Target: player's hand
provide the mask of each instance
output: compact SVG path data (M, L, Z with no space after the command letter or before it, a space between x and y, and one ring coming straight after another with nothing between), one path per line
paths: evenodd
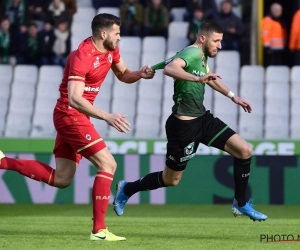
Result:
M235 95L232 97L232 101L237 104L241 106L243 107L241 108L243 108L245 112L251 113L252 112L252 108L250 104L246 101L239 97Z
M151 69L152 68L148 65L144 66L141 70L141 77L145 79L152 79L154 77L155 73L155 71Z
M118 114L109 114L108 118L106 120L107 124L117 129L119 132L126 133L130 130L129 125L130 127L130 123L125 119L127 116L128 115Z
M199 77L199 82L206 83L212 80L216 80L217 78L222 79L222 78L219 74L213 73L209 73L203 76Z

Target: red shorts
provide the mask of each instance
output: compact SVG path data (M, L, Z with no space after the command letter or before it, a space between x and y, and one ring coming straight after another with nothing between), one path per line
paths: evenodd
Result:
M79 163L82 157L88 158L101 150L107 146L92 124L87 116L73 111L67 112L63 112L59 110L55 109L53 117L54 125L57 131L57 133L54 150L54 154L56 158L65 158Z

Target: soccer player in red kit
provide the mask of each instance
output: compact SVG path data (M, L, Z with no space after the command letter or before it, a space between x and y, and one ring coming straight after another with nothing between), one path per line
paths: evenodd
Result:
M92 21L92 36L83 41L75 51L71 52L67 60L62 81L59 88L60 94L54 112L53 119L57 134L54 150L56 162L56 169L38 161L7 158L0 150L0 169L12 170L28 177L55 187L62 188L69 186L75 173L82 156L88 159L99 170L96 174L92 191L93 209L93 228L90 236L91 240L119 241L126 239L109 232L105 224L105 217L110 195L110 188L116 168L116 162L107 148L105 143L90 121L89 116L103 120L119 131L125 133L129 130L130 125L123 114L111 114L94 106L93 103L110 68L121 82L133 83L142 78L147 79L153 78L154 73L148 65L137 72L127 68L120 55L117 43L120 39L120 18L110 14L97 14Z

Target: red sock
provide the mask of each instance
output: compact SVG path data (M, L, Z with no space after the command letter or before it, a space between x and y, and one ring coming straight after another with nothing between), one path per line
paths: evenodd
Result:
M93 209L93 233L97 233L100 229L104 229L106 228L105 221L105 216L109 201L110 195L110 187L114 176L111 174L104 172L100 171L96 174L92 191Z
M41 162L33 160L25 160L5 157L1 159L0 165L0 169L5 169L15 171L25 176L35 180L44 182L49 185L53 187L55 172L55 170L49 166Z

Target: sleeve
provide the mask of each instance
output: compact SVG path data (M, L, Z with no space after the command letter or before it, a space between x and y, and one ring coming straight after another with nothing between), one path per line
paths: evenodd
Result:
M88 71L87 68L89 64L86 61L85 57L84 57L77 52L77 53L69 55L72 57L69 59L70 63L68 80L77 81L85 81L85 77Z
M116 45L116 48L114 52L113 53L113 59L112 64L118 64L120 61L120 56L119 47L120 46Z

